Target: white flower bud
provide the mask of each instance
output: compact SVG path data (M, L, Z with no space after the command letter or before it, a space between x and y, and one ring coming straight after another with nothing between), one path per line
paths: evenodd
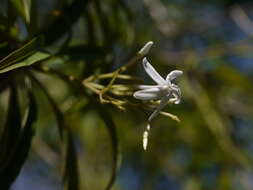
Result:
M147 55L150 49L153 44L153 41L150 41L146 43L141 49L138 53L139 54L143 56Z
M147 149L148 141L148 137L150 128L150 124L148 124L146 129L143 134L143 149L146 150Z
M146 150L148 143L148 131L144 131L143 136L143 149Z

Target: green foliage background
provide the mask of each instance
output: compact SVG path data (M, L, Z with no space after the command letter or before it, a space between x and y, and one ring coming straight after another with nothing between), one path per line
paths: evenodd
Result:
M52 178L62 188L71 190L80 189L148 189L182 189L186 190L217 189L252 189L252 145L253 141L252 118L253 113L252 58L252 47L253 24L251 20L253 4L249 1L216 1L118 0L1 0L0 5L0 163L0 189L9 189L19 175L28 170L24 165L36 165L38 160L49 167L50 175L39 175L43 178ZM132 95L138 84L151 84L152 82L143 71L141 61L144 56L137 52L149 41L154 41L154 45L147 56L155 68L164 76L174 69L180 69L185 73L178 81L184 98L179 105L167 105L164 113L155 118L150 135L148 151L142 150L142 134L147 124L147 118L154 108L156 102L142 102L134 99ZM14 189L19 189L18 185L14 185Z

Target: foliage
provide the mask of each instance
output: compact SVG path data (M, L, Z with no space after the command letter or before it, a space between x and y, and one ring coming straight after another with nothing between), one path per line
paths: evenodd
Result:
M251 189L252 167L252 124L253 106L252 65L247 63L251 60L253 26L249 14L253 4L240 5L236 2L220 1L201 3L197 1L158 1L146 0L141 1L115 0L102 1L94 0L2 0L0 6L0 118L0 189L9 189L22 171L27 162L32 164L32 158L37 156L51 167L54 175L62 178L60 183L66 189L184 189L188 190L209 189ZM143 113L150 113L157 105L157 101L140 101L133 98L133 93L137 90L138 84L143 84L142 78L147 79L140 62L144 56L149 56L154 66L163 74L175 69L183 70L183 77L179 79L184 101L179 105L169 104L164 112L152 122L153 127L150 134L150 146L146 152L141 149L142 134L149 118ZM148 55L139 50L150 40L155 42ZM238 178L239 174L246 177Z

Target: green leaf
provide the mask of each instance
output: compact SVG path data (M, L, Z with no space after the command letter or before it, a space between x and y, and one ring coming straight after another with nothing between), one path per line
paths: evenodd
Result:
M8 66L0 70L0 73L4 73L18 68L23 67L29 66L39 61L41 61L49 57L50 55L50 54L42 52L37 52L33 54L27 58L20 62L18 62L14 64Z
M73 140L73 139L65 124L65 120L63 114L56 103L52 98L45 87L41 84L39 80L31 74L30 75L31 79L34 81L43 92L47 98L52 108L55 115L57 124L59 131L61 139L66 141L66 154L66 159L64 175L64 189L69 190L78 190L79 184L78 166L77 162L78 162L74 145Z
M8 2L12 4L11 5L15 8L15 12L17 13L24 18L25 18L25 14L22 2L21 0L11 0Z
M36 52L43 45L43 41L42 37L36 37L24 45L20 48L11 53L7 56L0 60L0 70L1 70L7 67L15 64L27 58Z
M0 189L9 189L11 185L19 174L22 167L28 155L31 145L32 139L34 135L34 131L32 127L32 124L36 121L37 115L37 108L33 94L30 91L28 95L29 100L29 104L25 115L23 119L23 122L22 131L17 139L18 139L18 142L14 148L13 147L12 153L9 158L8 161L7 165L5 165L2 169L1 167L0 176ZM14 120L14 118L11 119Z
M29 75L34 82L35 82L45 95L47 98L52 108L55 115L57 124L59 131L61 140L65 140L66 142L66 154L66 159L64 175L64 189L69 190L78 190L79 184L78 165L77 161L78 162L74 145L73 140L73 139L65 124L65 120L63 114L56 103L52 98L45 87L41 84L39 80L31 74Z
M67 190L78 190L79 188L79 183L78 166L78 161L76 153L75 148L73 141L73 139L70 133L66 131L66 158L64 178L64 189Z
M25 22L28 23L30 22L30 11L32 2L31 1L33 0L10 0L10 2L15 9L15 13L16 11L23 19L24 17Z
M112 156L113 164L111 176L109 181L105 189L108 190L110 190L112 187L116 178L116 176L118 168L119 159L118 140L116 127L115 125L109 114L100 104L96 103L96 111L97 111L104 122L108 130L109 134L111 138L112 148Z
M32 0L22 0L23 4L23 8L24 16L26 23L30 23L30 16L31 8Z
M65 128L64 118L62 113L58 106L52 97L42 83L31 73L29 73L29 75L32 80L42 91L45 95L48 100L48 101L51 106L53 110L53 112L55 116L57 124L58 127L61 140L63 140L63 133Z
M19 136L21 128L21 119L19 106L17 98L17 90L15 86L11 85L9 101L8 105L9 105L7 118L5 123L4 128L0 141L0 174L4 165L6 165L10 155L13 149L16 145L17 144L17 140Z

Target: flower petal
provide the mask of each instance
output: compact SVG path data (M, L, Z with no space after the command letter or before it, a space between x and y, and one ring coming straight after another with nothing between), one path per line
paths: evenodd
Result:
M160 75L152 66L147 60L146 58L147 57L143 58L143 66L148 75L153 79L156 83L162 85L160 84L165 84L166 82Z
M162 109L163 109L170 98L170 95L172 94L168 94L168 95L163 97L161 100L160 104L159 105L156 109L151 115L148 120L150 123L151 121L151 120L159 114Z
M137 99L146 100L151 100L160 99L161 96L160 89L156 87L152 88L150 88L142 90L135 92L133 96Z
M141 89L146 89L155 88L155 87L159 88L159 85L138 85L138 88Z
M181 100L181 92L180 88L174 88L172 92L172 94L174 97L175 98L170 100L173 101L175 105L176 104L179 104Z
M183 74L183 72L179 70L175 70L171 72L167 75L166 80L167 81L171 81L178 77L179 76Z

